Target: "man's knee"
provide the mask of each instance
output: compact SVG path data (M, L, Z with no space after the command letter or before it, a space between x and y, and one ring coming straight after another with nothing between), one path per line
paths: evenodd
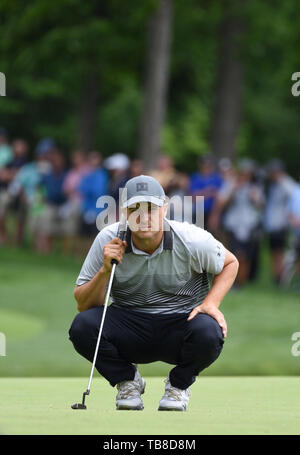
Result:
M198 314L189 322L190 326L189 328L187 341L195 347L195 351L200 353L198 354L202 356L204 352L210 357L219 354L221 350L224 343L224 340L221 328L216 320L210 316L206 314Z
M69 339L75 344L81 343L86 340L89 339L92 335L95 324L95 320L92 314L90 309L85 311L81 312L76 315L69 330Z

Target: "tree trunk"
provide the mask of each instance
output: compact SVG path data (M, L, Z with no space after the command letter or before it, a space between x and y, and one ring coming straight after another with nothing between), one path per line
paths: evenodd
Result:
M236 4L244 5L243 1L230 0L224 3L224 17L220 29L220 49L219 66L217 78L215 107L214 111L212 127L212 152L216 158L227 157L233 160L236 155L236 141L240 125L241 117L242 91L242 66L239 54L239 42L243 29L243 24L240 18L236 16L233 11Z
M89 152L94 146L94 142L96 121L97 109L99 90L99 79L95 73L91 71L92 72L88 73L82 90L82 95L80 104L79 109L78 126L77 133L77 138L76 147L85 152Z
M167 88L168 82L172 19L172 0L159 0L158 8L150 19L148 26L147 60L146 65L145 91L144 104L141 120L138 154L139 158L143 160L146 169L151 170L155 165L156 159L160 151L161 134L166 108Z

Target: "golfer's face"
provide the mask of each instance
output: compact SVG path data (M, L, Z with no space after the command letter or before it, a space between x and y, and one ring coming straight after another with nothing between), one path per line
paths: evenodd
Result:
M166 210L166 206L161 207L147 202L141 202L127 208L127 218L130 229L137 235L141 237L150 237L155 233L161 230L163 225L163 219L165 215Z

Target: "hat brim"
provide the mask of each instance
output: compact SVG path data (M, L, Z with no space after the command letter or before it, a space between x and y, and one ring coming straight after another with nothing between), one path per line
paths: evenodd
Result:
M141 202L149 202L155 205L159 206L163 206L165 201L162 199L158 198L154 196L150 196L144 195L146 196L139 195L141 196L136 196L131 198L127 201L126 201L122 204L122 208L126 208L134 204Z

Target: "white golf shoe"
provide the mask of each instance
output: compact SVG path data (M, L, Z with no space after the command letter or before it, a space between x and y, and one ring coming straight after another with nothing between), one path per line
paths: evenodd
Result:
M165 392L159 403L159 407L158 410L163 411L186 411L188 406L189 398L191 396L191 392L189 388L185 389L185 390L174 387L170 384L169 375L166 380L163 381L166 383Z
M135 364L136 371L135 376L133 380L129 380L123 381L117 384L118 393L116 399L116 410L143 410L144 408L143 403L141 397L145 390L146 382L141 376Z

